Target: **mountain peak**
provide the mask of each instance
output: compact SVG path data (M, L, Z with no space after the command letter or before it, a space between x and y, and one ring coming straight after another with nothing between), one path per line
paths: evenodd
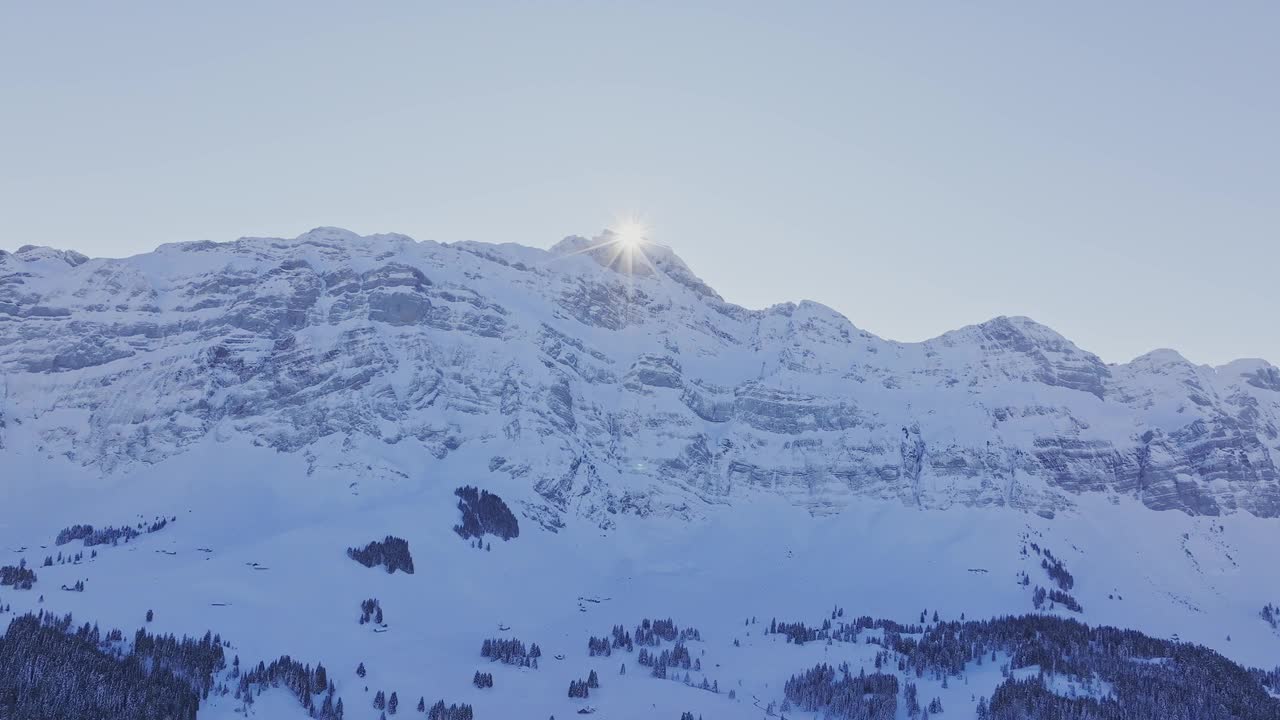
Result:
M992 333L1015 333L1026 338L1051 344L1071 343L1069 340L1052 328L1026 316L1016 315L1009 316L1001 315L979 324L979 328Z
M89 260L88 256L73 250L62 250L46 246L24 245L18 249L14 256L26 262L35 262L46 261L61 262L73 267L81 265Z
M629 240L614 230L606 229L590 239L577 235L566 236L549 250L551 254L562 257L581 254L586 255L605 267L621 274L645 277L661 275L674 281L699 295L721 301L721 296L694 273L682 259L668 246L645 239Z
M302 242L310 242L357 241L364 238L360 235L347 229L333 226L319 226L299 235L296 239Z
M1134 359L1130 364L1138 364L1148 366L1191 365L1190 361L1177 351L1169 348L1157 348L1146 353Z
M1266 360L1255 358L1244 358L1235 360L1216 368L1216 371L1224 376L1242 378L1251 386L1261 389L1280 392L1280 369Z
M978 324L966 326L943 334L936 339L947 345L977 341L981 345L1023 353L1042 351L1094 357L1091 353L1082 350L1057 331L1026 316L1005 316L1001 315Z

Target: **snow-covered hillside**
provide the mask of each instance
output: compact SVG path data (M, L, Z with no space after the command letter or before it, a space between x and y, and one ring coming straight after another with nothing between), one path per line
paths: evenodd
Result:
M771 708L794 719L821 717L786 704L785 681L819 663L876 673L886 629L863 629L855 639L795 643L764 631L772 620L816 626L863 616L924 625L1038 612L1203 644L1248 667L1280 666L1280 633L1259 611L1280 599L1274 552L1280 545L1280 371L1261 360L1195 367L1170 350L1111 367L1030 319L1000 318L914 345L880 340L814 302L750 311L725 302L668 249L650 244L643 262L621 262L596 239L568 238L550 251L469 243L446 245L320 228L296 239L176 244L126 260L91 260L72 252L27 247L0 260L0 566L28 565L39 576L29 591L0 585L0 630L23 612L72 613L77 623L190 635L217 632L248 668L283 655L325 665L350 718L376 720L375 693L397 691L400 716L418 717L417 698L471 704L478 719L568 717L591 707L600 718L760 718ZM1005 651L946 675L883 667L953 718L972 718L1001 682L1046 671L1050 693L1103 697L1114 689L1098 677L1018 663ZM630 653L590 656L588 638L665 617L701 635L686 644L698 666L660 681ZM474 544L454 533L462 484L497 492L520 519L520 537ZM390 573L349 560L346 550L391 535L408 540L416 571ZM147 524L157 517L165 527L115 545L54 544L61 529ZM479 656L484 639L514 637L541 646L538 669L493 663ZM253 718L307 717L296 698L282 687L256 697ZM199 719L244 717L244 701L215 692L201 706ZM595 669L601 681L587 699L566 697L566 689ZM362 601L377 598L386 627L359 622ZM474 672L493 673L494 688L473 687ZM1142 664L1183 660L1135 655Z
M209 629L221 634L247 666L283 655L326 666L350 718L378 720L371 703L377 690L398 692L404 715L420 698L472 704L477 718L568 717L589 706L604 718L760 718L768 704L782 705L784 680L821 662L871 671L879 646L856 642L792 644L762 632L772 620L820 625L837 605L851 618L864 615L914 624L923 610L946 621L1031 613L1035 587L1055 587L1032 543L1066 564L1082 613L1045 607L1043 612L1205 644L1248 666L1274 668L1280 658L1280 636L1258 616L1264 602L1280 598L1280 574L1275 572L1276 522L1244 514L1215 518L1152 512L1129 498L1114 504L1092 494L1053 519L1009 508L915 508L894 500L864 499L841 512L817 517L767 489L745 489L732 506L711 508L700 518L620 516L609 531L576 519L553 534L524 519L520 537L479 550L450 530L459 520L452 488L475 478L516 504L536 501L536 493L520 480L473 469L483 458L462 451L437 464L417 463L410 453L383 461L405 471L395 479L353 482L351 469L371 458L378 445L324 447L318 455L350 457L351 465L309 473L306 456L209 438L169 461L134 469L122 483L99 486L86 474L25 494L5 504L4 563L24 556L40 575L32 591L0 590L14 614L42 610L114 627L199 636ZM633 653L591 658L586 641L621 623L629 630L647 616L698 628L702 639L688 644L702 668L690 681L654 679ZM949 718L974 718L978 699L990 697L1010 659L1002 652L997 662L969 664L962 677L898 675L918 685L923 700L939 697ZM164 529L98 552L96 559L42 568L44 556L89 549L52 543L59 529L75 522L104 523L176 516ZM413 575L360 566L346 557L345 549L390 534L407 539L417 567ZM480 658L481 642L498 636L537 642L544 652L538 669L512 667ZM296 701L278 691L259 698L255 718L306 717ZM199 718L233 718L241 702L216 695L204 705ZM595 669L602 682L586 701L566 698L566 687ZM387 627L359 624L360 602L377 598ZM494 673L495 687L481 690L470 684L475 671ZM1056 682L1081 684L1087 679L1063 673ZM698 689L704 677L721 692ZM84 580L84 592L60 591Z

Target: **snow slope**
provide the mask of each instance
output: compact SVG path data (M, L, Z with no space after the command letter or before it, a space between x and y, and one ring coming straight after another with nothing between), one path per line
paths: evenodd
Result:
M53 550L51 539L63 525L174 514L171 526L122 546L101 548L92 562L43 568L35 591L0 593L16 612L43 609L130 630L153 608L155 629L196 635L211 627L233 643L232 651L250 663L284 654L327 665L352 718L373 718L372 693L395 690L410 706L422 697L474 704L478 718L566 716L585 703L564 697L569 682L597 669L603 685L587 702L608 718L678 717L685 710L716 718L759 718L751 698L781 703L784 679L819 662L871 666L876 646L812 643L798 648L760 632L771 618L819 624L836 604L850 612L913 622L923 609L947 619L1031 612L1031 588L1017 584L1018 573L1027 572L1036 586L1050 584L1035 554L1021 554L1029 541L1052 550L1074 574L1084 619L1204 643L1247 665L1273 667L1280 656L1280 638L1257 617L1264 598L1280 597L1280 575L1274 572L1275 521L1241 514L1218 519L1149 511L1131 499L1114 504L1091 495L1052 520L1008 507L929 509L869 498L835 514L815 516L769 491L756 490L691 522L674 517L621 517L609 532L580 519L553 533L526 526L519 538L478 551L454 534L454 485L484 476L463 453L429 469L404 465L405 478L352 488L342 472L307 473L304 458L263 448L205 441L179 457L132 473L125 488L97 488L87 479L53 496L30 493L7 507L3 551L35 563ZM703 641L690 644L709 678L721 687L720 695L649 677L630 655L587 658L586 639L620 623L632 627L644 617L669 617L702 630ZM968 684L919 679L922 698L940 697L952 717L963 717L1002 680L995 664L971 668ZM416 562L414 575L365 568L345 558L344 550L390 533L408 539ZM540 644L545 654L538 670L515 669L479 658L484 638L513 636ZM376 596L386 612L386 633L357 623L360 600ZM517 502L535 493L527 486L498 475L489 487ZM201 717L234 717L231 698L214 698ZM495 673L495 689L478 691L469 684L476 669ZM290 717L268 705L258 705L259 717ZM85 579L84 594L54 590ZM352 673L360 661L369 669L364 681ZM762 625L743 625L753 615Z

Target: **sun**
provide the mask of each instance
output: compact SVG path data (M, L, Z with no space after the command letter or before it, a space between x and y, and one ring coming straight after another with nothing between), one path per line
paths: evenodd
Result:
M592 243L569 254L578 254L589 253L605 266L628 276L637 275L651 275L657 272L657 268L648 253L662 246L649 240L650 227L634 219L618 220Z
M614 229L614 233L617 237L617 241L619 245L628 250L636 249L646 241L647 229L639 223L635 222L625 222Z

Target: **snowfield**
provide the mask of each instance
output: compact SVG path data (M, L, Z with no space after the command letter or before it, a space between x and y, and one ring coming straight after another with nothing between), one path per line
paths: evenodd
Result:
M1203 643L1246 665L1273 667L1280 654L1280 637L1257 616L1264 598L1280 597L1280 574L1275 572L1276 522L1242 514L1209 519L1093 500L1052 520L1009 508L918 509L892 501L865 501L834 515L816 516L766 491L746 495L697 519L621 517L609 532L583 519L552 533L525 521L521 537L478 551L450 530L458 519L453 487L481 481L514 504L536 497L529 487L474 471L465 453L425 470L403 465L403 479L354 487L343 473L308 475L302 458L266 449L209 442L163 464L139 470L111 487L40 477L5 507L5 563L24 556L40 575L35 590L0 592L16 613L40 609L131 631L154 609L150 630L198 635L211 628L232 643L231 651L250 664L284 655L327 666L351 718L378 718L370 703L376 690L397 691L403 712L420 698L471 703L479 718L568 716L588 704L603 718L679 717L685 711L717 718L758 718L769 702L781 703L783 681L821 661L871 670L877 646L851 643L789 645L781 636L761 634L771 619L819 624L838 604L848 616L865 615L915 622L923 609L949 620L1031 612L1031 589L1016 582L1023 571L1037 584L1050 584L1035 552L1022 556L1028 541L1050 549L1074 573L1083 619ZM629 654L588 658L587 638L647 617L666 618L701 630L703 641L688 643L707 679L719 685L719 694L652 677ZM37 566L54 549L52 539L61 527L80 522L107 524L160 514L178 519L162 530L116 547L99 547L98 558L75 565ZM939 697L950 717L965 717L1003 678L991 662L944 688L927 676L918 680L921 698ZM390 533L408 539L417 567L413 575L366 568L346 558L345 549ZM544 654L536 671L489 662L478 655L484 638L512 636L541 645ZM254 707L258 717L306 717L292 696L277 690ZM377 597L385 613L385 633L357 623L360 600ZM566 698L568 683L597 670L602 686L585 701ZM228 697L210 700L200 717L235 717L238 704ZM494 673L495 688L479 690L469 683L476 669ZM83 594L58 590L84 579ZM362 661L369 671L362 681L353 672Z

